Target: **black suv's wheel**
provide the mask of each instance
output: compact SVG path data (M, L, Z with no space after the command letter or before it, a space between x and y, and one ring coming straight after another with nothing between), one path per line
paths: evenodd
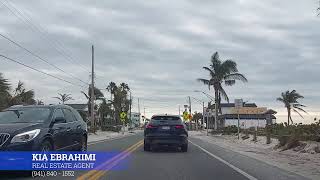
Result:
M183 152L187 152L188 150L188 144L183 145L181 147L181 151Z
M51 143L47 140L43 141L43 142L40 148L41 151L44 152L52 151L53 149L53 147Z
M150 151L151 149L151 148L150 144L148 144L144 142L144 151Z

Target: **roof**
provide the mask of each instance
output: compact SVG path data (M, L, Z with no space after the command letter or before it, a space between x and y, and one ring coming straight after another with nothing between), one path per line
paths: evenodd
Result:
M273 109L269 109L263 114L276 114L278 112L273 110L271 110Z
M88 110L88 104L64 104L67 105L77 110L86 111Z
M220 107L235 107L235 103L222 103L221 102ZM258 106L254 103L245 103L244 101L243 106L244 107L256 107ZM209 107L212 108L216 107L215 106L215 104L213 104Z
M241 114L239 115L240 119L266 119L266 114ZM238 117L238 115L236 114L223 114L225 115L221 115L220 114L219 119L237 119ZM277 118L273 115L271 115L271 119L275 119Z

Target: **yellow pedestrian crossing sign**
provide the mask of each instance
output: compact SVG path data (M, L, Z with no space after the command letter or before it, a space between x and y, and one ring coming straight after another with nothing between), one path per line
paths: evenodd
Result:
M127 116L128 115L124 112L121 112L120 114L120 118L122 121L126 121L125 120Z
M184 120L188 120L189 116L188 112L186 111L184 111L183 114L183 118Z

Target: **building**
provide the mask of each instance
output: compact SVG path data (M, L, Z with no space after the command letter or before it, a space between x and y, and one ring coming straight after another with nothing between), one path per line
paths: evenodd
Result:
M139 127L140 125L140 113L132 112L131 115L133 117L129 118L131 119L130 124L129 126L132 127Z
M219 127L224 127L233 125L238 126L238 121L239 119L239 124L241 128L246 129L252 127L264 127L268 124L272 124L276 123L276 117L274 116L277 112L271 109L269 109L265 107L259 107L254 103L246 103L241 101L240 105L238 102L232 103L221 103L220 108L221 106L221 111L218 116L219 122ZM207 111L207 116L209 116L209 121L211 121L211 123L210 127L213 128L214 122L214 118L215 106L214 104L208 107L210 108Z

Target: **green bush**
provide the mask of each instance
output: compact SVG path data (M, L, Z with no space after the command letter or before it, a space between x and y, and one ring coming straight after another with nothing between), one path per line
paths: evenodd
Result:
M228 126L223 128L223 134L226 135L234 134L238 132L238 130L237 126L233 125L232 126Z
M108 125L105 125L101 126L101 128L102 131L107 131L120 132L122 127L123 126L114 126Z

